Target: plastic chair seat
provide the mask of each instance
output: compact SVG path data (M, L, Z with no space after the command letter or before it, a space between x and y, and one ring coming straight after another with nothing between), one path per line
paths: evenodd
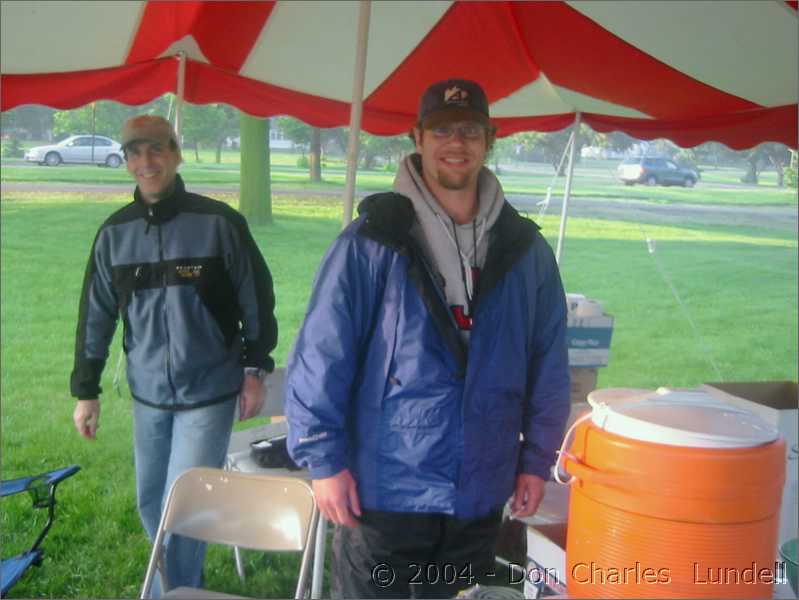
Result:
M31 498L33 509L47 509L47 521L30 548L22 554L2 560L0 575L0 597L4 597L31 566L42 564L43 551L39 547L48 533L55 519L56 489L60 482L80 471L80 466L73 465L59 469L32 476L0 481L0 498L28 492Z
M3 559L0 568L1 581L0 586L0 596L5 597L7 592L13 587L29 567L40 562L43 554L42 550L37 549L7 559Z
M203 599L214 600L237 599L242 599L247 597L241 596L233 595L207 590L201 588L179 587L168 591L163 597L165 598L184 599Z

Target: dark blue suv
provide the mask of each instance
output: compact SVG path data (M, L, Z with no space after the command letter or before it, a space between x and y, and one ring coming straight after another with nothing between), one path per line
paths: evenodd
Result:
M693 187L699 178L699 174L696 170L679 166L670 159L657 157L637 157L624 160L617 169L618 178L627 185L632 185L639 183L650 185L680 185L686 187Z

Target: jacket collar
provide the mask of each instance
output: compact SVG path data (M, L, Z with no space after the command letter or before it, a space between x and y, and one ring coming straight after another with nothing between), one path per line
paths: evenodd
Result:
M359 232L394 249L408 244L410 236L410 230L416 217L411 200L398 193L389 192L370 195L358 205L358 214L366 218ZM528 248L535 234L540 228L533 222L520 216L518 212L505 200L502 206L500 213L490 230L493 254L501 256L509 253L514 254L516 258Z
M185 193L185 187L182 179L180 175L176 173L173 192L167 197L153 204L149 204L144 201L138 186L136 188L134 192L134 200L137 205L141 207L144 213L144 218L151 224L158 224L166 222L175 217L180 212L180 201Z

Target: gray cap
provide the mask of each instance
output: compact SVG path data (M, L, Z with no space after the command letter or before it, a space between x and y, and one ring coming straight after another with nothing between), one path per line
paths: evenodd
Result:
M128 119L123 126L121 137L121 144L123 151L131 144L135 142L146 142L166 144L171 140L179 147L177 137L171 124L164 117L153 115L140 115Z
M417 121L427 128L442 122L461 120L474 120L489 126L489 107L486 95L480 85L473 81L460 79L450 79L432 84L423 94L420 101Z

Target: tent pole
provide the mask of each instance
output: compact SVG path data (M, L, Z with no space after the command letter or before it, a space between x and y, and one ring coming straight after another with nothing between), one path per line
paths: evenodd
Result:
M352 220L354 201L359 139L359 135L361 124L369 28L371 0L359 0L358 34L355 66L353 81L353 87L347 156L347 165L342 228L346 227Z
M92 104L92 134L91 157L91 163L94 164L95 160L96 129L96 100Z
M581 113L577 112L570 139L569 158L567 169L567 176L563 199L560 225L558 241L556 253L556 262L560 266L563 250L563 245L565 234L567 218L568 205L570 197L573 175L575 150L576 148L576 140L581 122Z
M182 112L182 106L185 94L185 79L186 55L184 51L178 51L178 57L179 61L178 68L177 91L177 96L175 106L175 128L178 141L181 144Z

